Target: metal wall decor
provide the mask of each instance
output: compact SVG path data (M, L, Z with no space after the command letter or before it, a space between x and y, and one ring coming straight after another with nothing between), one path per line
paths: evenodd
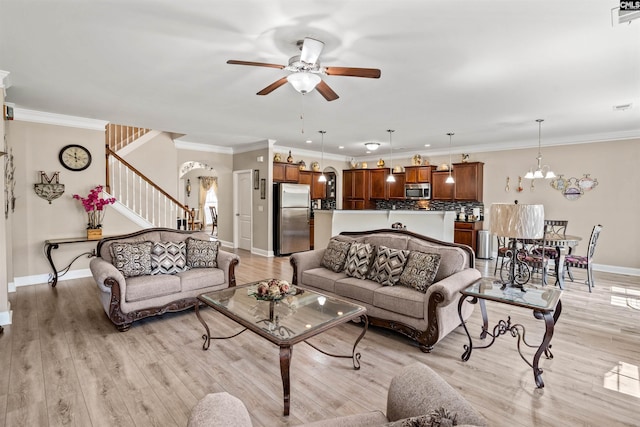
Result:
M4 186L5 208L5 219L8 219L9 212L15 212L15 203L16 199L15 194L15 167L12 149L8 147L7 138L5 133L4 140L4 151L1 152L4 159L4 169L5 181Z
M65 189L64 184L59 184L59 171L53 173L50 179L47 174L43 171L39 171L40 183L34 184L34 188L36 195L46 200L51 204L51 201L60 197L64 193Z
M595 188L598 184L597 179L591 178L589 174L584 174L582 178L579 179L574 177L568 178L564 178L562 174L561 174L550 182L551 187L561 192L566 199L571 200L577 200L585 193Z

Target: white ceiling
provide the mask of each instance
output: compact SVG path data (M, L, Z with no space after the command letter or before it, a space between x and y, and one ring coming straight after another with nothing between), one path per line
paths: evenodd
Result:
M97 119L185 134L181 140L237 149L267 139L276 140L276 145L320 151L318 130L326 130L324 152L358 157L365 156L364 141L381 141L381 151L388 152L388 128L396 129L393 138L394 152L440 154L449 150L447 132L454 132L453 150L477 151L538 145L537 118L543 118L542 145L547 145L640 137L640 19L620 26L613 17L618 0L546 1L541 0L465 1L371 0L307 1L257 0L211 1L70 1L0 1L0 69L11 72L6 100L19 108ZM225 64L228 59L285 64L296 52L295 42L309 35L326 43L321 59L323 65L376 68L382 69L381 79L322 76L341 98L329 103L315 91L302 97L288 84L263 97L255 93L288 73L283 70ZM614 112L614 106L632 103L634 108Z

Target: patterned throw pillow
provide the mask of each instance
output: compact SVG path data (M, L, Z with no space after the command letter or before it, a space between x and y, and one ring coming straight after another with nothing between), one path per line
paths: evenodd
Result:
M440 254L430 253L424 253L416 251L412 251L398 282L401 285L411 287L422 293L426 293L427 289L433 282L436 276L440 264L441 258Z
M350 246L345 263L345 268L344 270L347 276L361 279L365 279L368 271L370 262L375 248L372 245L363 243L354 243Z
M151 251L153 244L152 242L141 242L137 243L119 242L115 242L110 245L113 265L126 277L133 277L151 274Z
M369 279L373 280L383 285L392 286L396 284L399 279L410 252L407 250L403 250L395 249L380 245L377 250L369 275Z
M321 263L322 266L334 272L339 272L343 270L345 263L351 244L351 242L347 242L331 239L324 253Z
M189 269L186 263L186 244L183 240L182 242L154 242L151 253L151 275L166 274L175 274Z
M209 241L187 238L187 266L191 268L217 268L217 256L220 243L219 241Z

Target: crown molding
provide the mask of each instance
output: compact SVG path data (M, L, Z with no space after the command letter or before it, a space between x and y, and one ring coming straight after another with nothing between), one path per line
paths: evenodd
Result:
M291 151L295 153L299 157L304 156L308 156L316 158L320 158L322 155L322 151L309 150L305 149L295 148L284 146L273 146L274 151L284 151L286 152ZM340 161L349 162L350 157L344 155L334 154L324 152L324 159Z
M202 143L191 142L183 140L174 140L175 146L178 149L196 151L210 152L222 154L234 154L234 150L231 148L218 146Z
M14 120L63 126L86 129L104 131L108 121L58 114L20 108L14 108Z
M4 88L5 89L10 87L11 85L10 76L9 78L10 72L2 70L0 70L0 88Z

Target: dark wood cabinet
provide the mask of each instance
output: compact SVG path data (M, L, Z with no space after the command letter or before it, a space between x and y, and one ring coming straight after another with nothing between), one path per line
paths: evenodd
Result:
M471 247L477 253L477 231L482 229L483 225L483 221L469 222L464 222L456 221L454 224L454 242L467 245Z
M371 207L370 194L370 187L369 183L370 179L370 170L366 169L352 169L343 171L343 209L367 209Z
M454 191L454 199L458 200L483 201L483 162L470 162L468 163L458 163L453 165L453 175L455 180Z
M431 183L431 200L452 200L454 195L454 184L448 184L445 182L449 175L449 171L433 171L431 177L432 182Z
M299 165L295 164L283 163L273 163L273 182L285 182L298 183L300 174Z
M322 199L326 198L326 182L319 182L320 172L306 171L299 171L299 178L298 183L302 184L306 184L310 186L310 198L313 200L318 199Z
M396 182L388 183L388 195L389 199L400 199L405 200L405 173L393 173Z
M431 182L432 168L429 166L406 166L405 169L405 183L427 183Z
M482 201L483 199L483 162L470 162L468 163L456 163L451 166L453 167L452 174L455 184L447 184L445 181L449 175L449 171L432 171L431 179L432 183L432 200Z
M388 197L388 189L387 178L390 172L390 168L379 168L370 170L369 175L369 193L370 199L379 199L386 200Z

